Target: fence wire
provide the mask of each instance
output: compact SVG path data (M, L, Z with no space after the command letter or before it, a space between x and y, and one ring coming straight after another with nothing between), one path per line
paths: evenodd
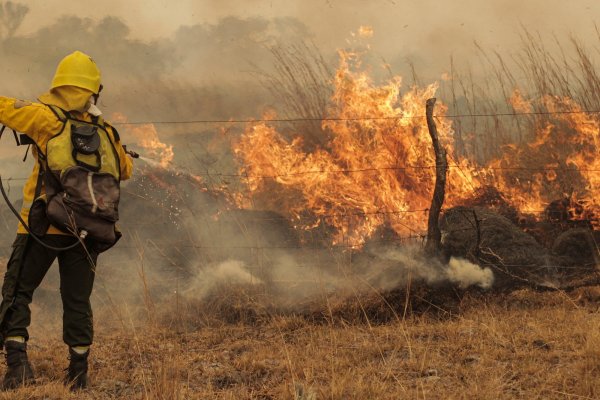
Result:
M368 117L370 116L341 118L331 117L309 118L305 117L285 118L275 118L269 119L265 118L249 119L206 119L190 120L168 121L152 120L110 123L116 126L126 126L147 125L151 124L158 125L220 124L242 124L265 123L285 123L306 122L337 121L342 122L365 121L388 120L417 119L426 119L425 115L409 115L405 116ZM583 114L600 114L600 110L566 110L564 111L543 111L521 112L490 113L457 114L439 115L435 115L434 118L453 118L451 119L466 118L501 117L541 116L558 115Z
M117 126L132 126L153 124L158 125L220 124L287 123L329 121L338 121L342 122L384 120L425 119L426 115L418 116L362 117L348 118L286 118L264 119L238 119L218 120L204 119L181 121L156 121L150 120L112 123ZM190 172L195 175L215 178L272 179L313 174L345 174L364 173L380 171L400 171L414 169L435 169L437 165L404 165L398 166L370 167L355 169L315 170L281 173L270 175L253 175L246 173L236 173L219 171L207 172ZM566 110L564 111L554 111L487 113L459 114L440 115L435 117L451 118L455 119L464 118L541 116L579 114L600 114L600 110ZM469 169L479 171L492 170L497 171L560 172L600 172L598 169L551 167L479 167L469 166ZM324 219L336 217L367 216L372 215L399 215L411 213L424 213L429 209L420 209L418 210L381 210L370 212L332 213L325 213L315 217ZM323 249L330 249L331 246L312 247L308 246L206 246L193 244L179 246L200 249ZM392 241L397 242L411 240L423 240L427 233L419 233L412 235L395 237ZM250 220L292 220L289 216L272 216L259 217L253 216ZM5 179L8 182L13 181L22 182L30 179L26 177L13 177ZM131 228L141 227L147 227L156 223L141 224L141 223L128 224ZM549 210L533 210L526 213L531 214L538 214L547 213ZM466 167L456 164L450 164L448 169L461 169ZM339 248L356 248L356 245L342 245L333 246ZM121 245L120 248L137 248L134 246L125 246Z
M186 173L197 176L205 176L211 178L273 179L314 174L346 174L363 173L381 171L403 171L413 169L435 169L436 165L418 166L412 166L397 166L375 167L356 169L322 170L315 170L281 173L270 175L255 175L243 173L220 172L218 171L211 172L195 171L186 170ZM489 170L498 171L513 171L536 172L600 172L600 169L578 168L546 167L494 167L472 166L467 167L459 165L448 165L448 169L467 169L470 171L484 172ZM3 178L6 182L15 181L21 182L30 179L27 177L10 177ZM164 170L169 171L168 167Z

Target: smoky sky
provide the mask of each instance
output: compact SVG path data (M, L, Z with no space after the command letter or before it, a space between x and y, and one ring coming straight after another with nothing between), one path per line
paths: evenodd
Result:
M296 18L312 32L318 45L328 50L343 46L350 32L362 25L370 25L375 29L374 48L388 59L396 58L401 54L433 59L445 60L450 52L468 58L472 42L476 40L494 49L511 49L518 41L518 30L522 25L533 31L540 31L544 36L573 34L583 37L595 36L594 25L596 17L600 12L600 3L594 0L563 1L559 0L454 0L450 1L428 0L415 1L411 0L246 0L180 0L176 2L164 0L127 1L107 0L100 2L71 2L67 8L62 0L29 0L31 12L21 32L31 33L54 22L60 15L69 14L97 19L110 15L119 17L131 28L132 36L144 40L168 37L184 25L213 24L226 17L271 19L281 17Z
M572 35L580 38L591 46L597 43L595 16L600 14L600 3L592 0L563 1L555 0L503 0L485 1L471 0L439 1L373 0L305 0L301 1L233 0L215 1L181 0L173 3L167 0L80 2L66 4L58 0L32 0L21 3L30 10L10 41L5 40L1 50L5 61L0 69L7 78L0 85L3 94L28 97L47 88L57 61L67 52L78 48L92 53L102 68L106 82L119 86L145 79L148 84L165 81L209 85L233 84L253 79L246 73L253 67L268 68L270 62L266 48L274 43L289 43L299 38L311 40L326 56L334 57L336 49L355 46L353 34L362 26L372 26L374 34L368 41L371 59L376 67L389 64L394 73L406 74L407 61L413 62L425 80L438 79L448 68L450 55L461 65L468 67L477 62L474 41L487 50L508 54L517 50L523 29L539 33L542 39L550 41Z

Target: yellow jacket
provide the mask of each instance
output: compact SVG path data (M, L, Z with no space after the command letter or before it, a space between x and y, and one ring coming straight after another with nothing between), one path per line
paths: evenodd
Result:
M26 102L12 98L0 97L0 124L25 134L33 140L45 154L48 140L61 131L64 125L45 103L57 106L70 112L75 118L91 122L92 116L85 111L89 105L89 100L91 92L71 86L62 86L40 96L40 100L45 104ZM35 191L39 170L39 166L37 152L33 148L32 153L36 160L32 172L23 189L23 205L21 211L21 217L27 223L30 208L34 199ZM131 158L127 156L120 142L116 142L113 130L107 127L110 137L115 146L120 160L121 180L130 179L132 172L133 164ZM47 232L49 234L66 234L51 225ZM19 223L17 233L27 233L24 227ZM43 186L41 194L45 193Z

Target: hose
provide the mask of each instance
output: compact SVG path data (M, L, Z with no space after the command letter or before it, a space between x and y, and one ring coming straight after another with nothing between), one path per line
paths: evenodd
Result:
M60 252L72 249L79 245L83 245L82 241L78 237L75 243L66 247L55 247L47 244L42 241L43 240L33 233L31 231L29 227L22 218L18 211L14 207L10 201L5 191L3 184L1 174L0 176L0 190L3 197L7 205L32 238L38 242L41 245L47 249Z

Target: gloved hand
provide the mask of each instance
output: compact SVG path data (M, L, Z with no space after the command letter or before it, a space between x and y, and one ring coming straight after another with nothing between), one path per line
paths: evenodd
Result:
M139 158L140 156L139 154L133 151L129 150L127 150L127 146L125 145L123 145L123 149L125 150L125 153L129 155L133 158Z

